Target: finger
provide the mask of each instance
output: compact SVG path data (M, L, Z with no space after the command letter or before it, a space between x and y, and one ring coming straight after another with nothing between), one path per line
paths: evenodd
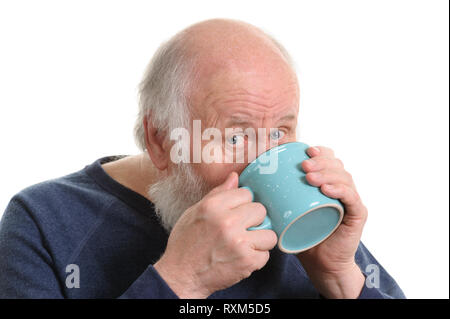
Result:
M243 188L236 188L232 189L226 190L213 194L218 207L232 209L240 206L244 204L251 203L253 196L250 190Z
M273 249L276 245L278 240L276 233L272 230L251 230L246 232L248 237L247 237L253 248L253 249L263 251L269 250Z
M268 250L254 250L253 255L252 253L253 267L254 271L262 269L267 263L270 257L270 254Z
M325 170L312 172L306 174L306 179L310 185L314 186L319 187L324 184L344 184L350 186L354 186L352 177L349 173L344 170L340 169L323 169Z
M318 156L320 155L330 157L334 157L334 151L330 148L322 146L312 146L314 147L309 147L306 151L309 156L312 157Z
M308 172L319 171L325 169L341 169L345 168L341 160L337 158L333 157L321 156L320 155L313 158L306 160L303 161L301 165L304 172Z
M261 224L264 220L266 216L266 209L262 203L256 202L247 202L233 209L231 213L236 214L241 221L241 223L245 229Z
M211 195L231 189L236 188L237 188L238 184L238 175L237 173L233 171L227 177L222 183L211 190L205 197Z
M327 196L332 198L339 199L345 206L346 210L346 214L344 218L350 218L354 219L357 218L361 218L365 220L367 217L367 209L362 202L360 197L354 188L348 186L343 184L333 184L335 185L327 184L323 184L320 189Z

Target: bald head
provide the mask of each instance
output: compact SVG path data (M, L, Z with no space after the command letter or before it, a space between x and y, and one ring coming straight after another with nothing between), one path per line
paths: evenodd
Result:
M286 72L295 77L295 73L291 59L285 49L274 39L253 25L241 21L228 19L211 19L194 24L183 30L172 38L177 41L186 60L189 60L192 66L189 83L196 83L196 88L203 81L207 81L211 77L228 70L237 70L243 72L251 72L256 70L272 74L278 71ZM186 95L191 95L191 89L189 89Z
M277 42L262 31L254 26L241 21L225 19L213 19L197 23L189 27L178 34L180 40L184 42L186 51L189 56L194 57L200 66L223 67L235 67L248 69L260 66L264 62L269 62L287 66L290 64L287 54Z

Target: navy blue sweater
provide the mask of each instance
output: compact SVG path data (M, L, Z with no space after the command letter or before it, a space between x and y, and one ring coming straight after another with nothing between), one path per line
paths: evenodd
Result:
M119 158L113 156L99 159L78 172L31 186L21 191L12 198L0 222L0 298L178 298L152 266L164 252L168 237L155 214L153 204L141 195L125 187L113 179L102 169L101 164ZM214 293L208 298L320 298L319 294L310 281L301 264L294 255L285 254L274 248L265 267L238 283L228 288ZM364 275L368 276L367 265L375 263L380 271L379 289L365 285L359 298L404 298L404 294L396 283L364 246L361 242L356 255L356 260Z

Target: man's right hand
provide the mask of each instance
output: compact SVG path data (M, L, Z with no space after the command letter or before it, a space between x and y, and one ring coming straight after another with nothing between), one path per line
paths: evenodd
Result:
M250 276L254 271L262 268L267 262L269 258L269 250L275 247L277 240L276 232L269 230L256 230L248 231L247 228L258 225L263 222L266 214L266 209L261 203L253 202L250 190L238 188L238 173L232 172L223 183L212 190L200 201L185 211L175 225L169 237L167 246L163 255L154 267L169 286L180 298L205 298L217 291L229 287Z

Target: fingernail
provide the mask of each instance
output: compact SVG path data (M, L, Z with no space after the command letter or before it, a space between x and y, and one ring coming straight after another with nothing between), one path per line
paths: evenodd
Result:
M313 166L317 163L312 159L308 159L307 162L311 165Z
M320 153L320 149L316 147L312 147L316 152Z

